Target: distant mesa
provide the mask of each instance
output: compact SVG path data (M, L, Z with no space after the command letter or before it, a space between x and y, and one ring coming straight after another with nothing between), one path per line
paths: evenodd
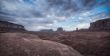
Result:
M89 29L79 29L79 31L77 27L76 30L77 31L81 32L86 31L110 31L110 18L106 18L108 19L104 19L98 20L94 22L90 23L90 25Z
M5 21L0 21L0 32L14 32L25 31L25 30L24 26L17 24L12 23Z
M62 27L58 27L60 28L57 28L57 32L63 32L64 31Z
M40 32L53 32L53 30L51 29L44 29L42 30L38 31Z
M110 18L105 19L100 20L90 23L90 25L89 30L98 31L108 31L109 30L110 32Z
M58 27L56 31L55 31L52 29L43 29L38 32L64 32L63 28L62 27Z

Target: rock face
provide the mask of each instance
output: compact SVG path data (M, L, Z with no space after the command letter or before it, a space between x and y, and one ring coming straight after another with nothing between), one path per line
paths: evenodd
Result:
M24 29L25 31L24 26L12 23L5 21L0 21L0 32L11 32L20 31L24 31Z
M100 31L106 31L110 30L110 18L106 19L104 19L96 21L97 22L92 22L90 25L90 26L89 30Z
M36 40L34 35L34 38L31 34L31 36L28 34L26 34L28 35L24 34L20 33L22 34L18 33L3 33L1 34L0 35L0 56L83 56L81 54L72 48L66 45L55 42L50 41L46 40L42 40L36 37ZM31 40L29 37L33 37L32 38ZM25 38L25 35L28 36L28 38L26 36Z

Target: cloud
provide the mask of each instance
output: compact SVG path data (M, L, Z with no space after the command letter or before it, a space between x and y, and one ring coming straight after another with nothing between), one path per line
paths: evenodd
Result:
M88 23L81 23L83 24L79 24L75 26L79 29L83 29L82 28L84 29L89 27L91 25Z
M48 28L56 29L59 25L64 27L64 29L68 29L72 28L69 26L72 25L73 23L73 27L77 27L74 24L78 25L79 28L83 28L84 27L79 24L85 23L89 23L99 18L104 18L109 17L110 11L110 7L109 9L110 3L110 1L108 0L99 0L101 1L97 0L0 0L0 20L6 21L10 21L16 23L24 25L27 28L25 29L32 30L47 29L47 28L50 29ZM84 24L82 25L86 25L88 24ZM100 16L104 15L103 16L103 17ZM70 23L70 25L68 24ZM68 27L65 27L66 26Z
M94 6L96 4L96 0L83 0L84 7L85 6Z
M53 8L53 6L57 8L60 7L62 9L66 10L70 10L70 9L74 10L74 11L78 9L76 3L71 0L47 0L50 7L51 5Z
M0 16L0 20L3 21L17 21L12 18L7 16L8 17L1 15Z

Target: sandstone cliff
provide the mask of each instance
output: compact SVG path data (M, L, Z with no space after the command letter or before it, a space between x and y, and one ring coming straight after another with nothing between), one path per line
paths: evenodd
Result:
M89 30L98 31L108 31L109 30L110 32L110 18L106 18L108 19L104 19L100 20L90 23L90 27Z
M24 26L18 24L12 23L5 21L0 21L0 32L14 32L25 31L25 30Z

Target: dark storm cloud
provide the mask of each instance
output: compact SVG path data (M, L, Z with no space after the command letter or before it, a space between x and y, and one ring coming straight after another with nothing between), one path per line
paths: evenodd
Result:
M96 0L82 0L82 1L85 7L86 6L92 6L96 5Z
M45 16L41 13L42 12L32 10L30 11L34 17L39 17L37 18L43 17Z
M9 15L9 13L4 12L0 11L0 15Z
M16 21L16 20L9 16L3 15L0 14L0 21L12 21L10 22Z
M0 20L3 21L17 21L12 17L13 15L12 14L5 12L4 12L0 10Z

